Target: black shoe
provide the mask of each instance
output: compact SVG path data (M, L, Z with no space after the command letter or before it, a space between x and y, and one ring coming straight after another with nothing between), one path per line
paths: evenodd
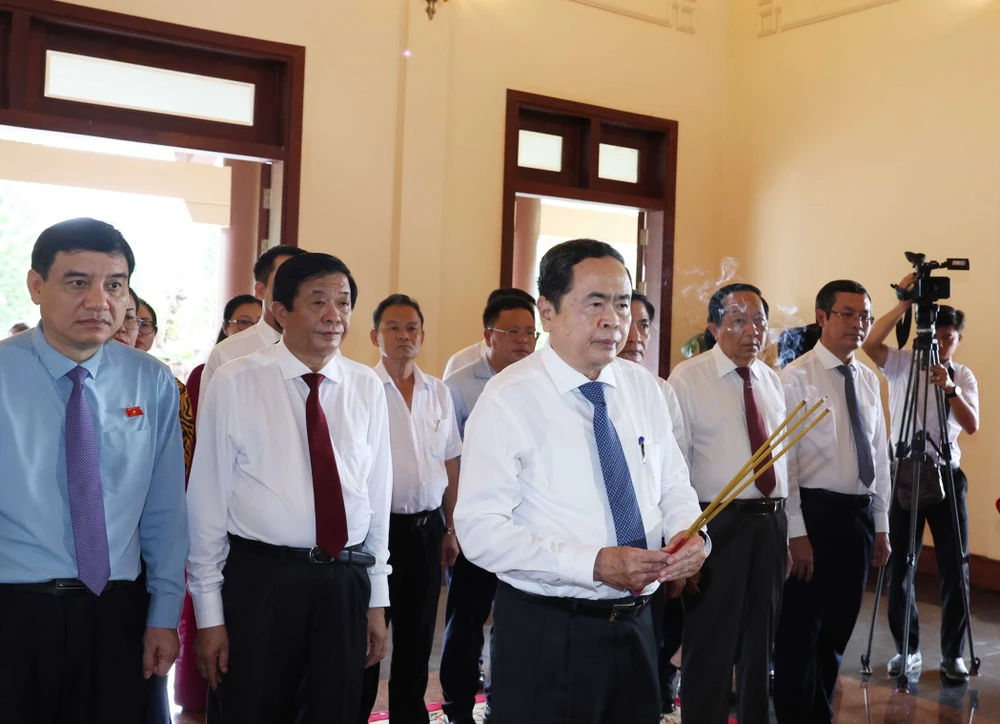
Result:
M465 716L460 716L450 717L447 715L444 716L444 724L477 724L471 714Z

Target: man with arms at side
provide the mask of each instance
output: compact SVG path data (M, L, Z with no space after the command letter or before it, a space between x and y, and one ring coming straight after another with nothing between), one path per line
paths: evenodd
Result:
M659 691L649 598L660 582L678 580L697 573L706 556L705 541L700 534L686 540L675 555L660 548L662 537L678 544L700 511L682 458L673 439L667 407L653 375L635 364L615 359L629 328L631 284L620 253L604 243L583 238L554 246L541 260L539 313L550 336L549 345L494 378L483 393L467 425L456 517L459 539L470 561L498 574L492 658L492 717L493 724L634 722L652 724L660 721Z
M380 350L381 360L374 370L384 384L388 407L393 469L393 491L389 530L390 573L387 619L391 618L393 650L389 688L389 714L393 724L424 723L428 717L424 699L441 587L441 563L452 566L460 550L452 523L458 483L458 459L462 447L450 392L442 381L426 374L415 364L424 339L423 315L418 303L409 296L395 293L379 303L373 315L372 343ZM367 668L360 722L367 722L378 691L379 664Z
M458 370L477 362L486 354L488 348L485 338L478 342L462 349L451 356L446 365L443 376L444 380ZM499 288L490 293L487 302L487 307L501 297L511 296L524 300L534 307L535 301L531 295L518 288Z
M148 355L116 342L107 343L123 323L135 257L119 231L100 221L81 217L46 228L35 243L27 282L31 298L40 308L40 325L0 344L0 460L4 460L0 518L0 708L4 721L31 723L140 724L151 693L151 675L165 676L179 651L177 628L184 596L183 570L188 550L183 461L178 413L178 388L168 368ZM139 572L145 561L145 586Z
M358 289L342 261L326 254L305 254L286 261L274 277L272 311L284 331L281 342L220 368L206 399L188 494L192 544L188 575L199 630L196 645L200 671L218 693L219 713L209 712L208 724L269 724L292 721L357 724L364 669L385 654L386 625L383 608L388 605L388 524L391 495L391 458L384 386L372 370L336 354L349 327Z
M769 664L787 565L787 527L784 509L787 487L786 462L781 458L708 525L715 546L699 580L683 594L685 612L682 661L682 710L685 717L698 724L724 724L728 723L733 666L737 666L738 718L741 724L767 724L769 720ZM786 416L783 392L777 374L758 359L767 331L767 306L756 286L740 283L724 286L714 293L708 304L708 328L718 343L711 351L678 364L667 381L678 396L682 417L673 423L675 436L689 466L692 483L704 508L751 457Z
M788 365L781 374L788 410L805 400L810 406L823 397L832 412L788 453L789 496L786 511L793 568L786 584L775 644L775 711L779 724L833 724L833 698L842 658L859 615L870 565L881 568L890 556L888 511L890 480L886 425L877 375L854 358L872 325L871 301L865 288L855 281L839 280L825 284L816 297L815 315L823 334L814 348Z
M962 576L968 581L968 567L958 565L958 550L965 557L968 551L967 477L960 467L962 454L957 441L961 434L973 435L979 428L979 396L977 379L968 367L954 361L953 356L964 338L965 314L951 306L940 305L936 328L940 364L930 370L930 384L944 390L948 409L946 427L951 447L953 474L960 526L960 539L955 537L950 498L918 511L915 556L919 560L925 523L930 526L940 578L942 608L941 617L941 672L950 680L961 681L970 677L964 659L967 625L962 594ZM901 301L896 307L875 322L863 348L888 380L893 453L898 443L906 401L907 382L913 357L912 350L895 349L885 344L886 339L911 305L911 301ZM903 667L902 641L907 605L905 574L911 515L894 498L889 511L890 542L897 553L889 563L888 590L888 617L898 653L889 663L889 674L896 677ZM919 620L915 601L908 604L911 621L907 674L923 665L919 645ZM927 406L927 430L932 441L940 446L937 409L932 399ZM902 280L899 286L908 292L913 288L915 276L911 274ZM919 374L918 389L925 389L927 372ZM935 463L940 463L933 445L928 444L928 451ZM917 404L923 409L922 393Z
M247 356L278 342L282 333L281 327L272 310L272 299L273 283L277 269L290 258L306 253L302 248L280 245L271 248L260 255L254 266L254 295L263 302L263 312L258 323L251 328L233 335L218 343L211 352L202 372L199 389L198 401L195 407L199 414L205 400L210 382L217 369L225 363Z
M440 677L444 701L443 710L450 723L471 724L474 705L480 681L482 652L484 643L483 628L489 617L496 589L496 575L471 563L460 552L447 574L448 586L445 617L446 625L441 657ZM484 337L488 352L475 363L463 368L445 379L453 398L459 432L464 437L465 424L486 385L494 375L533 353L538 336L535 330L534 303L516 295L497 295L486 307L483 314Z

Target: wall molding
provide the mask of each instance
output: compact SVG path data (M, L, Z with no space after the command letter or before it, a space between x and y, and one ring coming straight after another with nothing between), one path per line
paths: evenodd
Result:
M663 0L664 8L664 13L662 17L611 4L606 0L569 0L576 3L622 16L691 34L695 34L697 29L697 0Z
M970 582L971 586L994 591L1000 591L1000 561L973 553L970 557L969 567ZM917 568L918 572L934 575L939 575L934 547L929 545L924 545L919 558Z
M859 3L847 4L841 8L784 21L784 8L797 6L805 0L758 0L758 37L764 37L785 31L803 27L883 6L892 3L899 2L899 0L868 0Z

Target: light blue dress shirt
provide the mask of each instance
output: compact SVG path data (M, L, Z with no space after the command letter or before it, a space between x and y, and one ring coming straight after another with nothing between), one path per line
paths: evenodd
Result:
M456 417L460 435L464 441L465 425L475 405L489 380L496 375L486 356L482 355L476 363L462 368L447 377L444 381L451 391L456 411Z
M178 386L168 367L147 354L111 340L82 365L90 372L84 387L95 416L108 536L112 580L135 580L140 573L140 558L146 562L147 589L152 594L146 623L152 627L176 628L183 605L185 564L189 547L184 485L184 466L178 408ZM0 343L0 583L33 583L78 576L68 496L65 450L65 410L74 384L65 375L78 365L49 345L40 326Z

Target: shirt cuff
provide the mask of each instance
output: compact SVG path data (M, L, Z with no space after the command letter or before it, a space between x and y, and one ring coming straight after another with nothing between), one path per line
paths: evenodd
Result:
M593 586L595 582L594 576L596 560L602 547L596 546L566 545L561 552L558 559L559 575L560 580L584 586Z
M369 604L369 608L383 608L390 606L388 580L388 573L377 574L369 573L371 588L371 592Z
M222 594L220 590L219 592L206 593L199 596L193 596L194 609L197 628L202 629L224 625L225 621Z
M883 511L882 512L876 511L874 514L874 524L876 533L887 533L889 530L889 524L888 513Z
M806 536L807 534L806 526L802 514L787 515L787 536L789 539Z
M147 626L153 628L177 629L183 607L183 598L170 595L152 595L150 601L147 617Z

